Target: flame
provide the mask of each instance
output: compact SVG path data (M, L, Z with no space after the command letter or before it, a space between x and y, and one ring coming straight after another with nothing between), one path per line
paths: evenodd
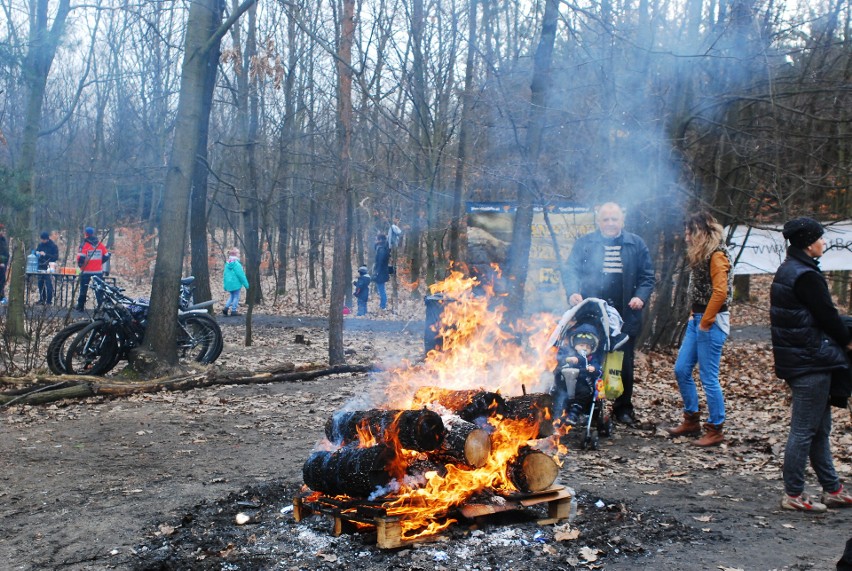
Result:
M552 371L556 364L555 349L547 346L547 340L556 323L556 318L549 314L538 315L521 324L504 323L505 308L497 302L493 288L453 270L450 277L429 287L431 294L443 296L441 318L436 330L442 338L442 349L430 351L421 365L403 367L383 373L385 382L383 408L404 410L426 407L443 415L448 408L447 394L460 398L472 393L490 392L505 397L548 391L552 382ZM454 523L449 511L482 491L507 492L517 491L507 470L523 446L530 445L552 457L560 465L559 456L567 451L558 439L571 427L558 427L554 436L539 440L538 418L551 423L552 415L549 410L538 416L518 420L501 417L493 402L479 427L490 431L491 452L484 466L476 469L447 463L442 470L425 470L414 484L404 477L405 471L420 454L402 448L396 435L397 421L387 428L381 440L395 449L396 463L386 469L399 483L394 496L383 504L389 516L401 516L402 539L413 539L437 533ZM377 441L367 426L358 429L361 445Z
M498 300L491 286L479 283L478 278L466 277L460 272L454 270L447 279L430 286L430 293L443 295L441 318L436 330L442 339L442 350L429 351L423 365L390 371L386 394L390 407L407 408L413 405L409 398L422 386L437 386L456 390L481 389L497 392L505 396L522 395L524 386L532 392L542 392L549 387L541 378L543 372L556 366L556 349L547 346L547 340L556 323L555 317L550 314L537 314L524 323L504 324L505 308L494 300Z
M369 420L365 418L359 422L356 428L359 443L358 448L365 448L375 446L378 442L369 425Z

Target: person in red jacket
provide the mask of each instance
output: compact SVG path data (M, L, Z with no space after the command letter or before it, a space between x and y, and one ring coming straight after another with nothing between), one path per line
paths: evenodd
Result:
M77 260L78 266L81 270L80 289L76 309L79 312L84 310L90 279L95 275L102 277L104 270L104 262L108 260L110 255L105 246L95 234L94 228L90 227L86 227L84 232L85 236L78 253ZM96 298L98 306L102 301L102 294L96 291Z

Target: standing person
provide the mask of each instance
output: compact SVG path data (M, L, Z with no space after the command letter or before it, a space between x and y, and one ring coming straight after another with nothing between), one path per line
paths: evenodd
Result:
M40 234L40 242L35 250L38 257L38 265L37 267L39 272L47 272L49 268L49 263L55 263L58 259L58 246L51 240L49 232L45 231ZM52 275L44 273L38 276L38 282L39 300L37 303L43 305L52 305L54 292Z
M232 248L229 252L229 256L225 265L223 273L223 287L225 291L229 293L229 297L222 311L223 315L228 315L239 316L238 307L240 298L241 288L249 289L249 284L243 268L240 261L240 253L238 248Z
M359 277L353 281L354 295L357 301L357 316L362 316L367 314L367 305L369 294L369 287L371 280L369 275L367 266L361 265L358 270Z
M387 306L386 284L389 279L389 274L390 248L386 234L380 233L376 235L375 250L375 258L372 278L376 285L376 290L379 296L380 305L380 309L384 310Z
M5 228L3 224L0 224L0 304L5 305L7 301L5 294L5 290L7 271L9 259L9 252L8 243L5 234Z
M103 263L111 256L105 246L96 235L93 227L86 227L84 231L84 239L79 249L77 257L77 264L81 271L80 278L80 289L76 308L77 312L84 310L89 283L93 275L103 278ZM96 301L99 306L102 301L103 294L96 290Z
M630 425L637 423L632 398L634 382L634 359L635 339L642 329L642 311L651 296L655 283L655 272L649 251L643 240L637 235L624 230L624 212L618 204L609 201L599 207L596 214L597 231L581 236L575 243L568 260L566 290L572 307L588 297L601 298L618 310L624 321L623 332L629 336L629 341L622 346L624 357L622 368L623 394L613 402L613 415L618 422Z
M823 227L812 218L802 217L788 221L783 228L783 235L789 242L786 258L777 270L770 291L770 321L776 375L787 382L792 392L792 410L789 436L786 444L782 471L784 486L780 507L792 510L823 512L829 507L852 507L852 494L845 490L834 468L830 447L831 417L830 392L833 376L848 382L848 364L846 351L852 349L850 334L832 301L827 284L818 263L826 247ZM804 492L805 469L809 460L823 491L819 503Z
M724 395L719 380L719 368L723 346L730 332L730 315L728 309L732 299L733 274L731 261L723 239L724 229L710 213L700 212L689 216L685 223L686 256L690 271L687 295L691 313L675 364L674 370L683 402L683 420L680 425L667 430L671 436L698 435L701 431L698 394L693 372L697 363L709 413L708 421L704 426L704 435L692 444L702 447L717 446L724 441L723 428L725 417Z

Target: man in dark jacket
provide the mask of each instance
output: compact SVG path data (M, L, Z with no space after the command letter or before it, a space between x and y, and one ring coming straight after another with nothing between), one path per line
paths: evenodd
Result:
M58 259L58 246L51 240L49 232L43 231L40 236L40 242L35 251L38 258L37 271L46 273L38 275L38 282L39 300L37 303L43 305L52 305L54 293L53 280L53 276L47 273L50 264L55 263Z
M623 394L612 404L615 420L630 425L635 424L636 420L632 399L634 380L634 355L635 339L642 329L642 311L651 296L655 283L655 273L649 250L640 236L624 231L624 212L618 204L610 202L599 206L596 215L597 231L581 236L573 246L567 264L567 278L566 289L572 306L589 297L600 298L619 311L624 321L623 332L629 336L629 340L622 348L624 355L622 368Z
M792 392L792 409L789 434L785 449L782 473L784 486L781 502L782 509L816 512L824 512L828 508L852 507L852 493L844 488L834 467L830 446L831 418L830 395L833 375L840 374L848 378L847 351L852 349L852 339L832 300L828 286L817 262L826 248L822 226L812 218L802 217L788 221L784 226L783 235L790 243L786 258L776 272L770 291L770 322L776 375L786 381ZM823 490L818 502L805 493L805 468L809 461Z
M5 287L9 258L9 252L8 243L5 234L5 228L3 224L0 224L0 304L6 305Z
M375 283L380 302L380 309L386 309L387 303L386 284L389 280L389 270L390 250L387 235L380 233L376 235L375 250L375 259L372 279Z

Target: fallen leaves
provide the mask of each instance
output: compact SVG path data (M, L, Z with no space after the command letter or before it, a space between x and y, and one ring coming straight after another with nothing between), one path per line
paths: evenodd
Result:
M577 528L573 528L569 525L571 524L567 524L563 526L558 526L554 527L554 540L559 541L572 541L576 539L580 536L580 530Z

